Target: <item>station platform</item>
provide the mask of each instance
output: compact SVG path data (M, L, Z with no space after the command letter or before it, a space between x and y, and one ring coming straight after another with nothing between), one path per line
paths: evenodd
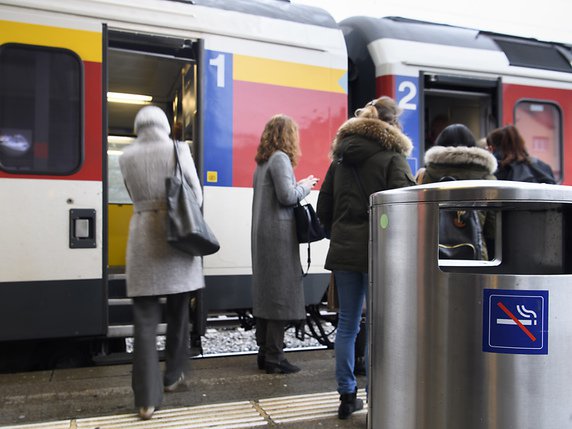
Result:
M288 352L288 360L302 368L299 373L286 375L269 375L257 368L255 355L238 356L219 358L192 359L184 383L173 393L165 394L162 406L150 421L142 421L136 415L131 388L131 365L120 365L11 374L0 374L0 428L39 429L181 428L198 429L247 428L330 429L366 428L367 406L346 420L337 419L338 397L334 373L334 354L332 350ZM365 377L358 377L359 395L365 400Z

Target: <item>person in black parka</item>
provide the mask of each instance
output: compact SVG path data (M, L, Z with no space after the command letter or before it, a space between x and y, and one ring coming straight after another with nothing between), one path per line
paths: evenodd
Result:
M332 147L332 161L320 191L317 206L317 213L330 237L330 245L324 268L333 271L339 302L338 324L335 343L336 367L336 376L341 402L338 411L338 418L344 419L363 407L363 401L356 397L357 383L354 373L354 347L359 328L368 283L369 195L378 191L414 185L414 181L406 158L412 151L412 142L402 131L397 119L400 110L394 100L385 96L370 102L363 108L356 111L356 117L349 119L339 128Z

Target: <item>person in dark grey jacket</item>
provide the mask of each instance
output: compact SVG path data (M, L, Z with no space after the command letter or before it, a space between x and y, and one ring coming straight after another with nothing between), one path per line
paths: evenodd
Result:
M556 182L551 167L540 159L530 156L526 148L524 139L518 130L514 125L508 125L494 130L485 138L489 149L498 160L499 165L495 175L499 180L506 180L539 183L555 184Z
M120 168L133 203L133 215L130 221L127 249L126 274L127 295L133 298L134 336L134 350L132 382L136 406L142 419L149 419L162 401L163 391L171 392L183 381L185 366L189 356L189 322L188 307L190 291L205 287L201 258L191 256L169 245L166 240L166 197L165 178L173 174L175 161L173 140L169 137L170 125L164 112L157 106L146 106L137 113L134 126L137 139L125 149L119 160ZM177 141L180 164L185 178L192 188L199 204L202 205L202 191L189 146ZM161 312L159 296L167 296L166 313L167 329L165 374L161 376L158 354L156 348L156 334Z
M293 373L301 369L286 360L283 352L284 330L287 322L301 320L306 318L302 273L293 208L297 203L310 193L318 179L311 175L297 183L294 174L293 167L297 164L300 154L299 138L297 124L290 118L284 115L276 115L269 120L262 134L255 158L257 165L254 175L254 191L252 211L252 228L251 233L253 314L256 318L256 339L259 347L258 358L258 367L269 373Z
M406 157L411 153L412 145L410 140L401 130L398 120L399 109L394 100L385 96L368 103L364 108L356 110L356 117L349 119L339 129L332 146L332 160L318 198L317 214L330 235L330 246L324 268L333 271L339 302L339 317L335 343L336 361L336 376L341 402L338 411L338 418L344 419L363 407L363 402L356 397L357 383L354 373L354 346L357 336L368 283L369 195L378 191L415 185Z

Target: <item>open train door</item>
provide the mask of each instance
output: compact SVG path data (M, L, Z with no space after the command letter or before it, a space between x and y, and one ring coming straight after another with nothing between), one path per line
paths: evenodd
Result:
M422 121L424 132L424 149L426 150L433 145L438 134L448 125L455 123L460 123L465 125L470 129L477 140L483 138L493 129L500 125L502 112L501 97L502 92L501 79L487 79L445 74L421 73L420 77L422 98L423 114Z
M16 10L3 17L0 41L0 218L0 341L93 336L105 334L107 326L103 230L104 210L102 144L102 31L99 25L82 21L75 22L72 28L66 28L66 21L38 13L31 15Z
M146 105L153 105L162 109L168 117L173 137L189 144L200 173L200 134L198 128L198 56L200 41L165 35L159 35L140 31L134 32L108 27L106 31L105 55L107 95L106 116L108 122L107 153L108 228L109 306L108 353L119 351L125 343L124 339L133 336L132 304L126 295L126 253L129 224L133 211L133 204L125 186L119 166L119 159L124 150L136 137L133 129L134 119L138 111ZM191 316L193 337L201 337L195 332L203 333L207 315L203 312L201 292L195 292L192 301ZM166 325L163 319L158 328L158 334L166 333Z

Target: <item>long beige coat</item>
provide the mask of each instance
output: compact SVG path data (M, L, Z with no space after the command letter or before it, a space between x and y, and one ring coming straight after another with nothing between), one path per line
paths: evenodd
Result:
M126 148L119 161L120 166L126 185L134 204L134 212L130 222L126 262L127 296L167 295L195 290L204 287L201 258L191 256L169 245L166 240L166 207L164 202L166 197L165 179L173 173L175 159L173 143L165 131L157 127L147 127L139 131L137 140ZM194 163L188 145L178 142L180 160L185 177L191 185L200 204L202 205L202 192Z

